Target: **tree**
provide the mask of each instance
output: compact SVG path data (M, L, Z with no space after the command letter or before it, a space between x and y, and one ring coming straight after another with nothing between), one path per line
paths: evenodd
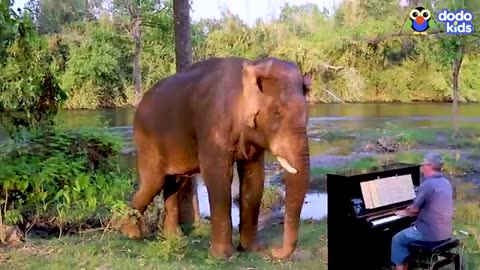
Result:
M0 9L0 20L6 22L0 32L0 36L10 38L9 42L3 42L8 45L4 53L6 58L0 60L0 66L2 72L0 76L0 122L14 140L18 132L38 128L50 128L53 124L54 118L62 104L68 97L59 84L52 68L52 64L57 53L49 47L45 39L38 35L29 13L18 14L11 9L11 3L1 2Z
M91 20L95 19L93 12L94 6L87 0L73 0L69 1L57 0L30 0L25 7L30 12L40 34L60 33L63 26L75 22L85 20Z
M189 0L174 0L173 3L175 37L175 47L176 71L180 72L190 67L192 63L192 32L190 16L190 4ZM179 203L180 215L179 219L180 224L188 225L200 221L199 205L197 191L197 178L191 178L182 188L179 193Z
M132 77L133 79L137 104L140 100L142 95L142 82L140 64L140 60L142 48L141 41L142 26L155 27L162 31L165 26L158 20L161 19L162 13L170 13L172 4L170 0L148 0L144 1L138 0L114 0L114 10L115 14L127 15L130 19L130 27L127 27L128 31L133 38L134 48Z
M175 44L176 64L177 72L182 71L189 67L192 63L192 47L191 34L190 9L190 4L189 0L174 0L173 3L175 35Z
M466 54L477 52L480 44L480 36L475 33L468 35L455 35L443 34L440 38L440 43L444 53L440 56L443 58L443 63L447 65L451 65L452 101L452 126L455 135L458 135L459 127L458 120L459 110L458 112L459 92L459 80L461 68ZM474 20L472 23L475 29L479 29L474 26L480 26L478 17L480 14L480 4L478 1L466 0L461 1L446 1L443 6L433 4L439 1L433 1L431 6L433 10L438 11L441 9L446 8L451 11L456 11L462 9L464 9L474 14Z

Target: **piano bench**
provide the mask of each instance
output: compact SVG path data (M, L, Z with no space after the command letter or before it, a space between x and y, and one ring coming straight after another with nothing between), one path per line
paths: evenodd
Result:
M453 263L455 267L454 270L461 270L461 264L460 255L456 252L452 252L453 249L459 246L460 241L453 237L443 241L433 242L428 242L418 241L413 243L409 245L409 251L412 252L408 262L409 266L409 269L414 269L413 266L419 267L423 269L439 269L444 266L449 265Z

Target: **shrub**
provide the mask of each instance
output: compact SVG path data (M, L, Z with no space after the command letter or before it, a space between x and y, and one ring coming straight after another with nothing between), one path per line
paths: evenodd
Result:
M8 145L7 150L0 157L0 216L4 222L11 225L40 224L61 228L70 227L79 227L86 224L97 225L110 219L115 211L119 210L125 200L126 192L131 191L131 173L121 170L116 159L121 148L121 142L110 135L98 133L81 131L71 131L48 129L29 133L24 143Z

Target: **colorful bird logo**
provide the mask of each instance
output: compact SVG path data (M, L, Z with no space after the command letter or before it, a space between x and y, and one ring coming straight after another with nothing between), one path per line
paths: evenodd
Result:
M410 26L414 31L414 34L427 34L427 30L432 27L434 23L431 19L432 17L432 13L427 9L423 7L417 7L413 9L409 12Z

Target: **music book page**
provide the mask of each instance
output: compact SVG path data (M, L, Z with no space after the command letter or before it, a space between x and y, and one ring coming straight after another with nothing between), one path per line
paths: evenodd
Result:
M374 182L372 181L369 181L365 182L361 182L360 184L363 198L365 206L366 209L370 209L374 208L370 191L371 182Z
M366 182L361 182L361 188L366 208L369 209L385 206L404 201L410 200L415 198L415 193L412 179L411 175L402 175L400 176L396 176L378 179Z

